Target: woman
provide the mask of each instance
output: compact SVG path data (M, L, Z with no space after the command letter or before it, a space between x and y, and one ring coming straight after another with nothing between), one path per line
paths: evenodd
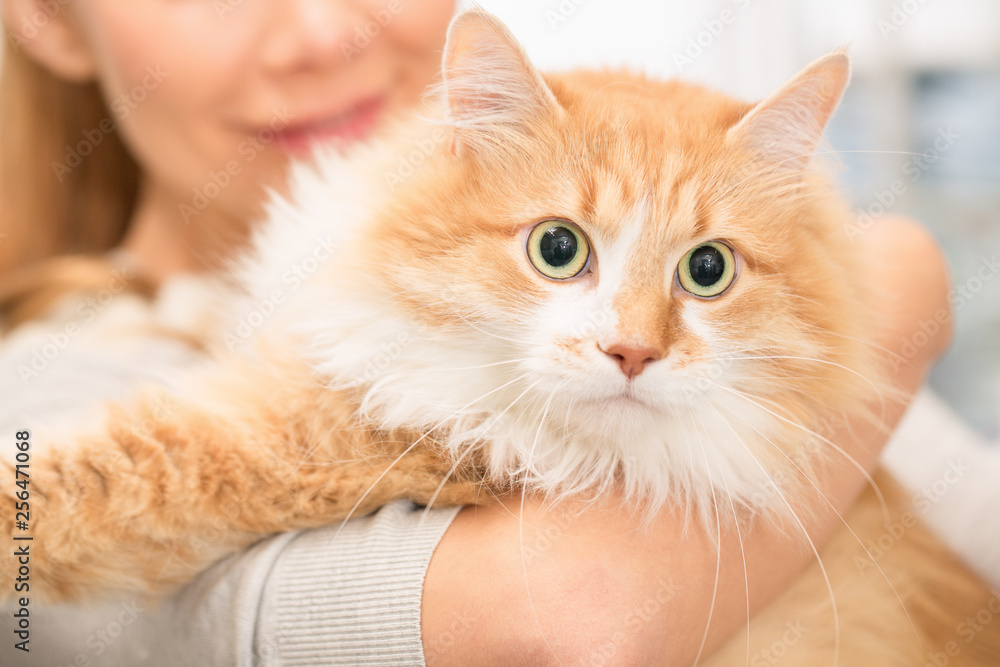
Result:
M125 395L135 384L197 358L197 340L211 329L210 275L244 243L269 187L280 189L286 164L313 141L351 141L366 137L389 115L413 108L437 71L444 30L454 9L451 0L325 0L120 3L116 0L5 0L6 47L0 115L0 193L7 237L1 245L7 339L4 386L20 404L5 409L3 424L16 429L18 420L93 411L97 399ZM648 535L626 530L631 518L612 502L575 516L573 506L545 510L538 499L516 496L487 507L436 511L421 525L406 504L396 504L372 519L358 520L335 541L323 530L279 536L219 565L158 610L125 600L98 611L63 609L37 616L31 655L3 653L12 659L81 664L328 664L339 662L459 664L573 663L597 659L604 664L691 664L702 647L709 652L783 589L812 558L797 538L764 529L751 536L723 535L718 572L714 539L693 529L682 537L683 516L665 509ZM887 325L874 340L892 351L929 315L946 306L946 276L935 243L912 222L883 221L865 236L873 279L883 284ZM864 485L863 474L845 462L818 483L833 503L801 508L814 517L809 537L821 544ZM835 436L839 445L872 470L886 435L859 423ZM900 369L896 385L907 395L914 392L950 335L944 329ZM82 372L101 389L53 398ZM636 624L634 610L652 600L656 609ZM92 353L102 355L100 364L80 370ZM893 406L889 421L893 425L905 407Z

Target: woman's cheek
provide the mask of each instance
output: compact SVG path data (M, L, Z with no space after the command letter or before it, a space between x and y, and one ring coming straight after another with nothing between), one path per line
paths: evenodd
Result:
M448 26L455 11L455 0L391 0L387 3L375 1L373 5L380 5L391 11L391 5L397 5L399 9L393 16L392 21L385 26L385 30L392 31L394 38L407 49L429 52L439 54L443 46L443 42Z

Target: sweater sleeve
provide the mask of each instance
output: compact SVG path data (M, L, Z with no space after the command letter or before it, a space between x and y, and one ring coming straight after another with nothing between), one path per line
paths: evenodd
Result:
M456 507L426 512L407 502L397 502L382 509L374 516L349 522L339 531L337 526L301 533L283 550L263 591L260 620L254 643L260 666L361 665L423 665L420 616L423 581L433 551L458 511Z
M435 509L426 513L409 502L398 501L370 516L320 529L278 535L220 562L174 596L157 604L131 598L94 606L32 607L29 654L15 649L12 639L0 644L0 664L29 666L144 667L322 665L424 665L420 620L423 581L431 555L459 508ZM6 638L12 638L16 619L5 611L2 624Z

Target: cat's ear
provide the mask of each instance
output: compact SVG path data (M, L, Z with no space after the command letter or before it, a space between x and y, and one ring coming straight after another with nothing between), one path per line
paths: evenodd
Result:
M730 139L760 160L784 169L796 170L804 166L818 145L827 122L838 104L850 78L850 64L846 54L838 51L816 60L801 71L776 92L752 108L729 132Z
M456 152L481 150L506 146L519 135L530 134L534 123L548 114L562 112L561 107L547 84L531 63L523 49L505 26L495 16L477 9L464 12L454 19L449 29L443 59L443 89L448 107L448 120L455 133L453 145Z

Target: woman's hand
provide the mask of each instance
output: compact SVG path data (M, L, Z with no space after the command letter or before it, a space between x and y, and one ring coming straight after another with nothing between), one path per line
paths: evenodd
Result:
M648 532L637 530L633 513L609 500L589 505L574 502L547 509L540 499L513 495L494 505L464 508L444 537L430 563L423 594L422 629L427 665L510 664L693 664L710 619L703 655L709 654L748 621L746 617L775 599L815 557L800 536L765 527L746 536L724 531L718 549L713 538L692 524L684 533L684 511L665 507ZM873 341L890 356L895 386L905 399L886 405L886 431L861 420L843 427L832 439L870 472L875 469L880 451L937 357L949 344L952 334L946 263L935 241L918 223L902 218L886 218L858 238L877 297L877 312L886 315ZM859 469L841 458L817 482L830 503L816 498L803 512L814 518L808 527L811 540L820 547L841 523L839 515L848 509L867 483Z

